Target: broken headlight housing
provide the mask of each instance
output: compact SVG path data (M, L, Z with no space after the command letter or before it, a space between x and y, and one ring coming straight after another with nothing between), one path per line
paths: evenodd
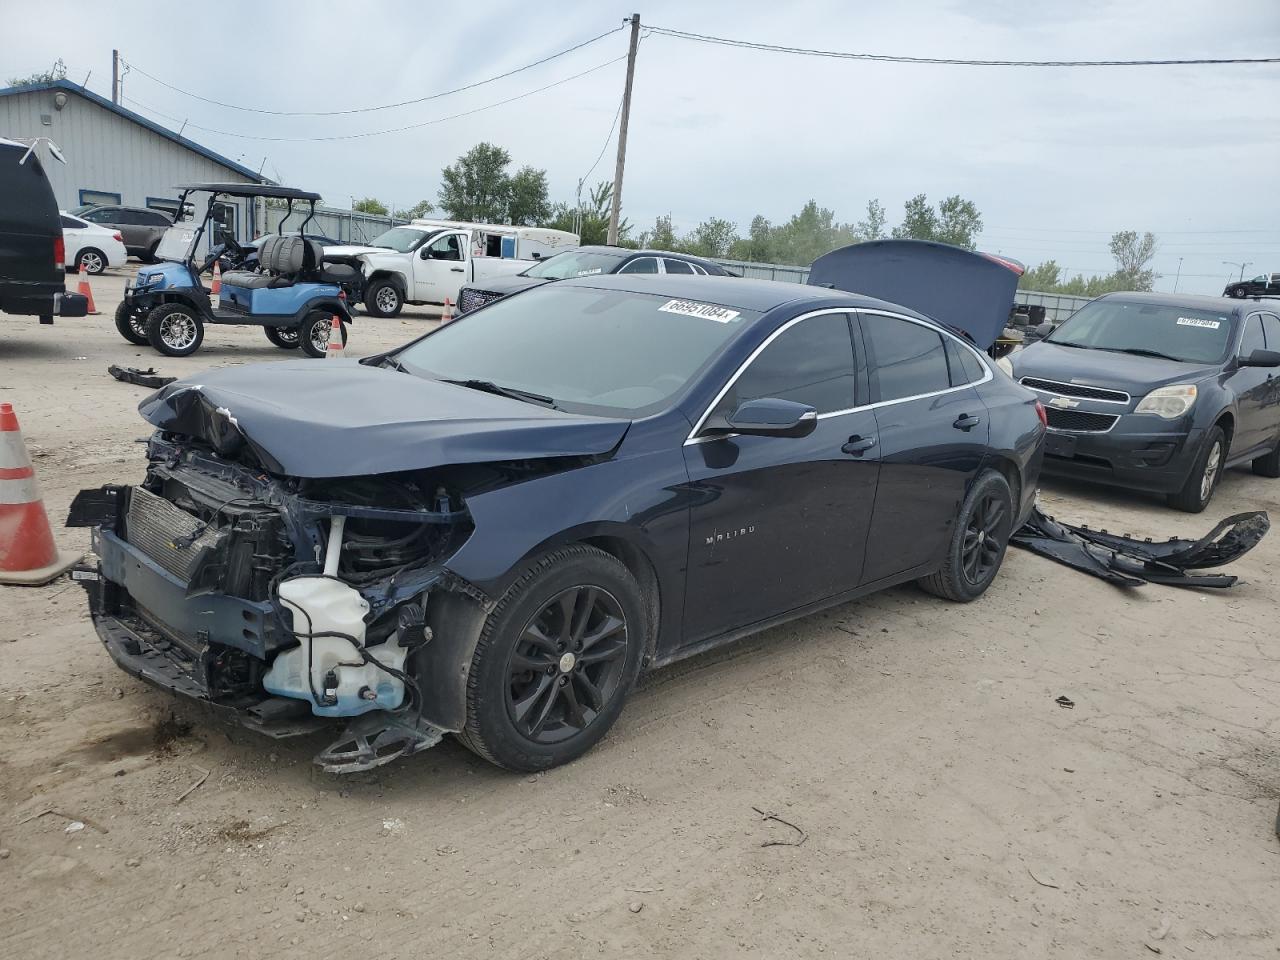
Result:
M1159 388L1146 395L1138 404L1134 411L1137 414L1153 414L1165 419L1175 419L1191 411L1197 396L1197 387L1193 384L1178 384Z

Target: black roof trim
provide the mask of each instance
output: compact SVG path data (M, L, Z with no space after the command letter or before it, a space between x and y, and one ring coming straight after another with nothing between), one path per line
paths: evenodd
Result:
M229 182L219 183L207 183L175 184L175 189L187 191L199 191L237 196L249 196L313 201L318 202L322 199L319 194L288 187L266 184L254 184Z

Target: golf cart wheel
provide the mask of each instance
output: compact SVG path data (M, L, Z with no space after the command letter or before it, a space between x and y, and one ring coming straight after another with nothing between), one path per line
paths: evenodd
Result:
M390 279L381 279L375 281L367 288L364 301L367 311L374 316L390 318L398 316L404 304L403 298L397 286Z
M307 315L301 326L294 331L300 349L306 356L317 358L326 357L332 326L333 314L323 311L313 311ZM340 322L343 347L347 342L347 333L346 324Z
M146 320L144 313L135 309L131 310L125 302L121 302L117 307L114 318L116 329L125 340L135 345L144 346L149 344Z
M1225 435L1220 426L1213 426L1206 435L1201 449L1181 489L1168 495L1168 505L1185 512L1200 513L1206 508L1213 496L1222 474L1227 455L1227 443Z
M1247 289L1241 286L1232 288L1229 295L1234 298L1242 299L1247 296Z
M970 602L981 596L994 580L1002 563L1012 530L1013 516L1013 500L1008 481L995 470L986 470L978 476L961 506L949 544L945 562L939 571L918 581L923 589L937 596L957 602Z
M202 320L194 310L180 303L167 303L155 307L149 313L146 320L148 341L154 349L166 356L179 357L189 356L198 349L203 339L204 327Z
M296 349L299 344L298 327L276 327L266 326L263 331L270 342L281 349Z
M106 268L108 263L106 255L95 248L88 247L81 250L77 255L75 265L77 272L82 266L88 274L96 276L102 274Z
M467 722L458 739L481 757L506 769L533 772L575 760L598 742L617 719L638 674L646 640L646 609L638 582L618 559L596 548L579 544L555 550L533 561L485 620L467 676Z

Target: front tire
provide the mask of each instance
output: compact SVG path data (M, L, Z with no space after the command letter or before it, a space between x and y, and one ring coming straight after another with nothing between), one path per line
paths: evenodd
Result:
M75 266L77 272L83 266L87 273L94 276L101 275L105 270L108 264L108 260L106 254L95 248L89 247L83 249L77 254Z
M1214 426L1207 434L1201 449L1181 489L1168 495L1167 499L1170 506L1189 513L1200 513L1207 507L1221 478L1222 468L1227 456L1227 443L1224 431L1218 426Z
M388 318L393 318L399 315L404 305L404 299L395 283L388 279L381 279L373 282L366 291L364 300L365 306L369 313L374 316Z
M981 596L994 580L1001 566L1012 531L1013 517L1013 499L1008 482L999 472L987 469L978 476L961 506L942 569L918 581L923 590L940 597L957 602L970 602Z
M332 326L332 314L321 311L313 311L307 315L300 327L294 330L298 345L304 355L314 358L326 357ZM346 325L340 321L340 326L343 348L347 342L347 332Z
M144 346L149 344L147 329L146 317L141 311L129 309L128 304L123 301L116 308L114 320L116 329L125 340L135 345Z
M165 356L186 357L197 351L203 340L204 326L200 316L192 309L182 304L170 303L158 305L146 317L148 340L152 347Z
M646 641L646 609L638 582L618 559L592 546L574 545L546 554L531 564L485 620L471 663L467 684L467 723L459 738L469 749L498 766L524 772L544 770L576 759L597 743L616 721L638 674Z
M1230 296L1233 298L1242 299L1247 296L1247 290L1243 287L1233 287L1230 292Z

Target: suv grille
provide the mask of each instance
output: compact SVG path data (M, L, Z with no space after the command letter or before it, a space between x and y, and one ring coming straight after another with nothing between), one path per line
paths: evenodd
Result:
M1049 427L1061 430L1081 432L1104 432L1110 429L1119 418L1115 415L1068 410L1063 410L1050 406L1045 408Z
M1031 377L1024 377L1019 381L1022 385L1032 389L1069 396L1105 401L1128 403L1131 398L1126 392Z
M477 290L468 288L461 292L458 305L459 313L465 313L478 308L504 296L494 292Z

